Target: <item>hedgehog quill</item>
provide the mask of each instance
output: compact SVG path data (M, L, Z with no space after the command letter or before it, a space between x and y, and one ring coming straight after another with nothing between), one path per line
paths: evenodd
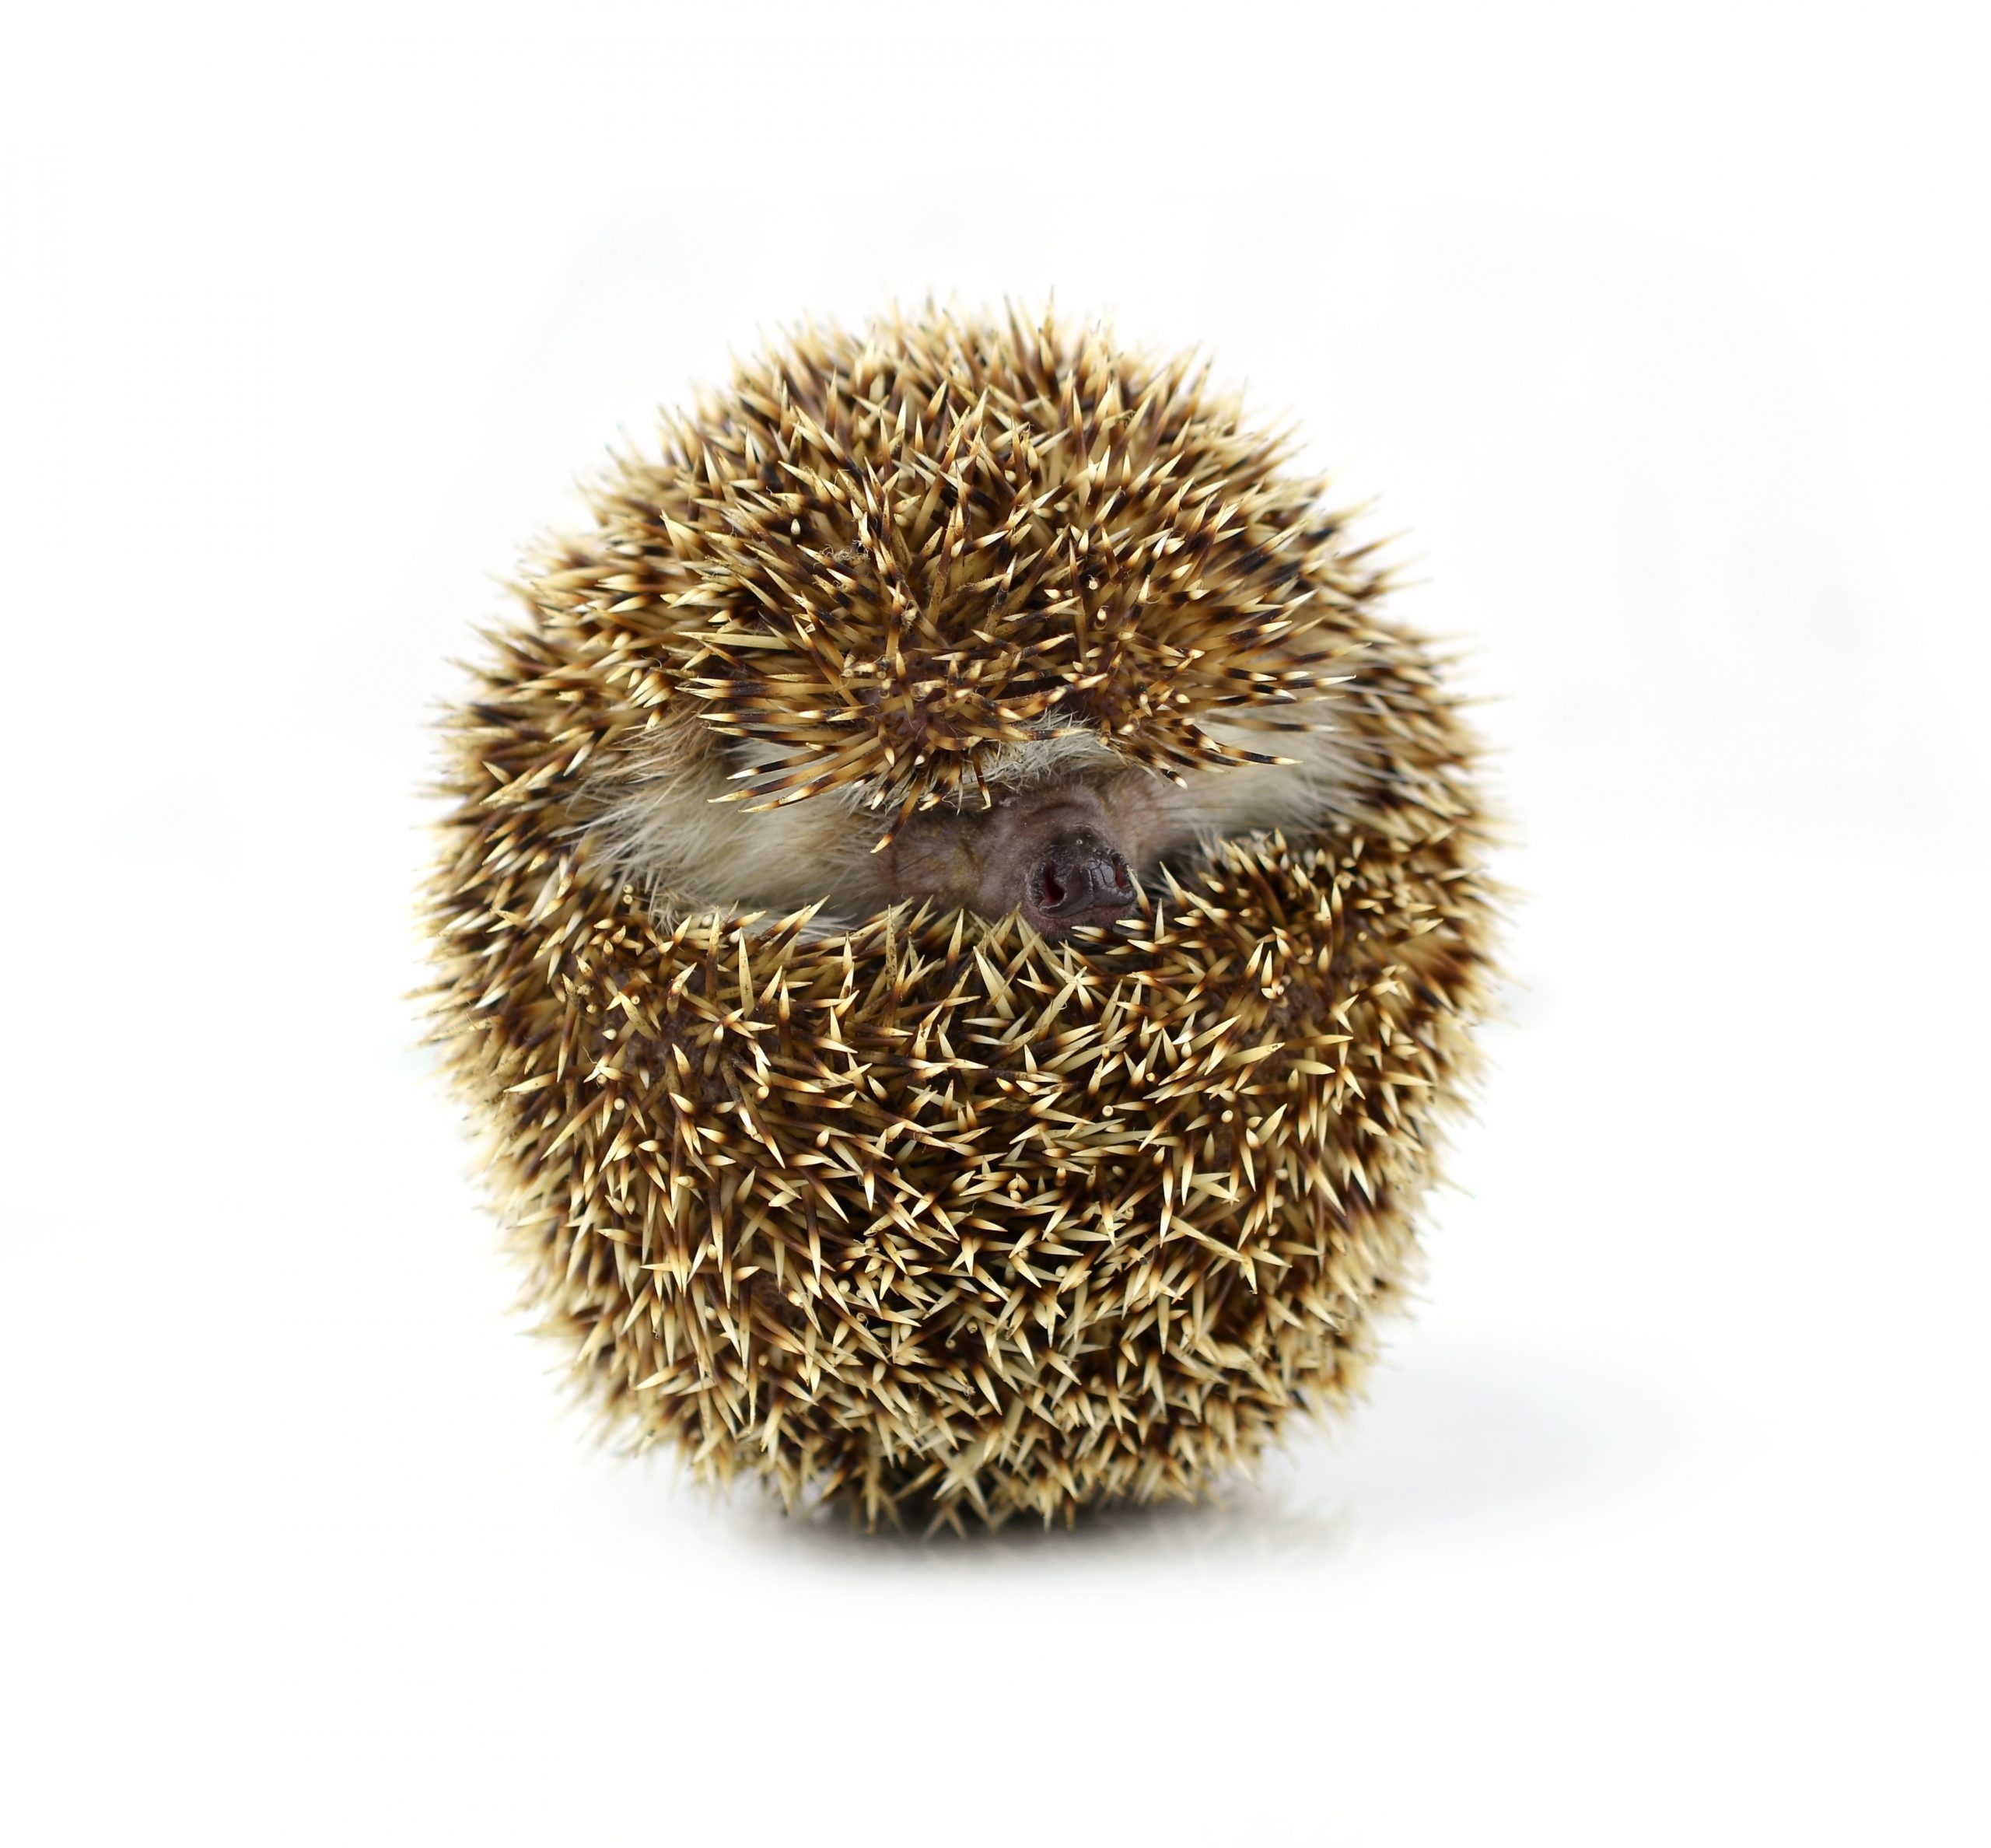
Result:
M1103 331L930 310L850 332L810 330L742 366L594 488L593 529L544 549L447 728L444 847L427 899L436 1038L488 1143L493 1197L544 1328L611 1423L715 1479L758 1475L791 1507L835 1498L866 1523L1066 1517L1086 1504L1196 1496L1303 1414L1344 1405L1419 1263L1415 1227L1487 1003L1494 908L1475 744L1432 649L1384 612L1387 571L1198 362L1121 352Z

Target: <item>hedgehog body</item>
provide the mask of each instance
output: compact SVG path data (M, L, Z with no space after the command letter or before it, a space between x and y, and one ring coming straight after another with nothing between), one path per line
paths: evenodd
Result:
M1293 1412L1341 1403L1373 1353L1375 1323L1416 1272L1414 1216L1433 1178L1440 1121L1470 1075L1492 918L1471 740L1426 646L1380 612L1383 576L1320 497L1188 361L1152 362L1092 334L930 313L851 335L812 332L750 364L665 430L661 455L620 463L595 495L596 530L547 550L450 730L445 849L430 895L439 1032L457 1083L489 1132L496 1199L543 1322L611 1419L713 1476L761 1475L791 1503L835 1495L869 1519L1053 1517L1097 1501L1191 1496L1261 1451ZM1071 814L1132 874L1114 901L1061 937L1041 910L999 896Z

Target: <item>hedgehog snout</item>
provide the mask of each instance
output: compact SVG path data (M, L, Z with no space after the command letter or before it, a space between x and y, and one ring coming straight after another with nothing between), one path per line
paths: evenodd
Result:
M1028 872L1022 908L1034 924L1047 935L1055 935L1079 926L1108 923L1126 914L1134 905L1133 882L1126 860L1120 851L1095 831L1081 827L1055 835Z

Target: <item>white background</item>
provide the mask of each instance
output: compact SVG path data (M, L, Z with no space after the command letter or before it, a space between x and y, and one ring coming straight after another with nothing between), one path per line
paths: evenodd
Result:
M1982 54L1967 7L1510 5L1212 7L36 7L13 15L2 51L6 982L0 1829L12 1841L1325 1843L1958 1843L1986 1840L1986 558L1991 408ZM1207 345L1270 416L1287 408L1417 565L1401 614L1466 639L1519 832L1511 1018L1431 1238L1431 1283L1356 1423L1291 1451L1215 1509L926 1547L807 1528L592 1447L530 1341L409 1009L426 716L526 539L574 513L573 480L766 327L940 294L1037 303L1047 292L1138 341Z

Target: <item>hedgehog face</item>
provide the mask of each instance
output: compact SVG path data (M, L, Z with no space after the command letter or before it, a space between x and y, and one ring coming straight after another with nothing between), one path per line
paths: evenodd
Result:
M1153 831L1156 796L1152 780L1137 772L1090 779L1067 776L1001 795L982 811L940 812L914 817L885 848L880 870L886 890L894 898L933 902L994 918L1018 912L1042 935L1058 938L1080 926L1111 925L1134 909L1135 872L1143 863L1142 842Z
M826 793L753 803L741 799L737 784L764 775L770 760L765 749L731 740L715 753L705 740L680 737L636 751L603 780L588 830L608 863L670 913L709 911L790 912L817 907L814 933L842 929L899 902L968 911L989 920L1018 914L1048 938L1118 922L1135 908L1137 889L1197 859L1223 841L1277 828L1312 831L1331 819L1351 784L1352 761L1338 736L1331 700L1315 699L1283 709L1285 729L1275 736L1237 725L1215 728L1218 739L1244 758L1251 744L1277 744L1277 759L1167 774L1132 762L1087 731L1063 731L991 754L972 798L961 791L893 824L879 814L886 792L862 781Z

